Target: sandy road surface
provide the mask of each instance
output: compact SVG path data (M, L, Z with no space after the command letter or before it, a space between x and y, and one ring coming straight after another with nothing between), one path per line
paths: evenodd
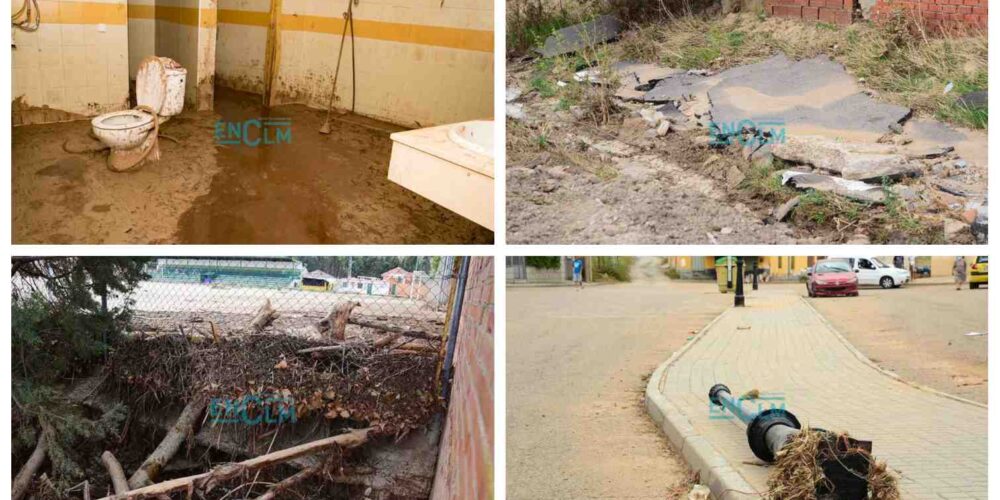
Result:
M691 335L728 306L732 298L703 283L644 281L630 284L592 286L581 291L571 288L517 288L508 290L507 397L507 495L511 500L543 498L665 498L670 487L685 478L686 464L671 450L640 404L646 377Z

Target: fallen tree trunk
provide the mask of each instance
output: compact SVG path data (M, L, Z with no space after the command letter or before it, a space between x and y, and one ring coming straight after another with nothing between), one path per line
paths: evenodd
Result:
M315 325L317 330L321 336L330 337L342 341L346 339L346 328L352 310L361 306L360 302L356 301L347 301L338 303L329 314Z
M139 499L156 496L182 490L201 489L210 490L218 483L235 477L239 475L269 466L286 462L302 456L314 454L334 447L347 448L354 448L366 443L371 428L366 428L307 443L253 458L237 463L220 465L205 473L174 479L132 490L122 494L115 494L101 500L110 500Z
M146 459L128 480L129 487L133 489L149 485L155 481L164 465L175 455L188 436L193 433L194 427L207 405L207 401L203 398L198 398L187 405L170 430L154 451Z
M349 323L359 326L395 333L399 333L407 337L418 338L429 340L441 340L441 336L418 330L413 330L389 325L385 325L364 320L356 319L352 319Z
M377 339L372 342L355 342L326 346L321 346L297 350L296 354L321 354L342 352L355 347L365 347L380 348L388 345L399 338L402 334L394 333Z
M107 469L113 485L114 490L116 494L121 494L125 493L130 489L122 467L119 462L110 451L104 451L100 459Z
M260 333L276 319L281 315L272 307L269 299L268 298L258 310L255 316L251 322L249 328L254 333Z
M34 450L27 461L22 467L12 482L12 500L20 500L27 492L34 476L45 460L46 456L46 427L42 426L44 428L40 431L38 441Z

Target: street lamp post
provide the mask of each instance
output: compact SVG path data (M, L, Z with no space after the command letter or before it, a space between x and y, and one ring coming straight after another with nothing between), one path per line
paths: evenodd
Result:
M735 307L745 307L745 300L743 282L743 257L737 257L737 262L736 264L737 268L736 275L734 279L736 287L735 294Z

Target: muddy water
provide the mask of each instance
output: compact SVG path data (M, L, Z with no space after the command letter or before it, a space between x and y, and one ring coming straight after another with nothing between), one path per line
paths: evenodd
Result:
M247 138L224 135L224 139L237 139L239 144L220 144L217 148L216 162L219 172L213 177L208 194L199 197L182 216L174 239L181 243L290 243L313 244L351 243L489 243L493 237L491 232L388 181L387 175L391 146L389 134L401 128L356 116L337 117L331 124L332 134L319 134L324 114L297 104L268 109L259 104L260 96L217 88L215 110L224 126L259 119L287 119L290 123L290 140L279 141L273 130L261 136L257 126L248 127Z

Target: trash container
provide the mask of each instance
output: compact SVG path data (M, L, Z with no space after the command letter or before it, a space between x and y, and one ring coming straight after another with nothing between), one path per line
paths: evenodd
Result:
M717 257L715 261L717 283L721 294L735 289L737 269L736 257Z

